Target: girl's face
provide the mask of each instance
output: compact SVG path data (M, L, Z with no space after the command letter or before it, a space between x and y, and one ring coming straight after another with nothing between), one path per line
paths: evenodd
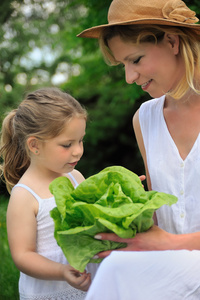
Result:
M141 86L142 89L147 92L153 97L159 97L169 91L174 89L182 76L184 71L184 65L181 60L179 53L179 40L178 36L165 34L163 41L156 45L151 43L142 43L137 45L130 42L124 41L118 36L112 38L108 43L110 49L116 61L124 65L125 71L126 82L130 84L135 83Z
M74 117L70 122L67 122L61 134L40 144L39 153L38 157L39 161L40 168L42 168L48 172L50 172L62 175L63 173L67 173L73 170L83 154L83 139L85 135L86 123L85 119L81 118Z

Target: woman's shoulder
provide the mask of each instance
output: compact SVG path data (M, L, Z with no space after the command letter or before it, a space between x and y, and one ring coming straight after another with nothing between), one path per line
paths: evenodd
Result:
M148 126L148 122L152 122L151 121L157 122L158 121L157 119L163 114L163 110L165 99L165 94L164 96L160 96L162 97L152 99L143 103L138 110L137 114L138 120L139 123L143 123L144 126Z
M133 127L136 128L139 124L140 123L139 121L141 114L149 113L151 109L153 109L159 105L159 106L163 106L164 101L165 97L166 96L161 96L163 97L151 99L146 101L142 103L138 110L137 110L133 116L133 120L132 118L133 123Z
M140 110L145 109L149 109L150 107L154 108L155 107L163 107L164 102L165 98L165 95L161 96L161 97L148 100L142 103L139 109Z

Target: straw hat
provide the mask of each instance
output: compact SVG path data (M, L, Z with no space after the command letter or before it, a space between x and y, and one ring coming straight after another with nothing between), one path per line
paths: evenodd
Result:
M184 2L180 0L113 0L110 6L108 13L108 24L101 25L90 28L83 31L77 35L78 37L95 38L99 38L102 29L115 25L122 25L145 24L166 25L184 27L190 28L195 30L200 34L200 25L194 23L200 21L196 17L196 13L188 8Z

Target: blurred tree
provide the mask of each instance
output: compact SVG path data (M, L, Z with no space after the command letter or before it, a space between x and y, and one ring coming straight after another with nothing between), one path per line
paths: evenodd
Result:
M0 6L1 10L0 23L0 98L1 111L0 122L4 116L4 112L16 106L18 102L22 100L23 95L29 91L44 86L55 85L70 93L82 103L89 111L89 119L85 144L85 153L77 168L87 177L99 171L104 167L115 164L124 166L139 174L144 173L143 164L135 140L132 128L132 116L141 103L150 97L143 93L140 88L134 85L126 85L124 78L124 71L119 67L110 67L105 64L99 49L97 40L77 38L77 34L86 28L107 22L107 10L112 0L97 1L93 0L2 0ZM187 4L195 10L200 11L198 0L186 0Z

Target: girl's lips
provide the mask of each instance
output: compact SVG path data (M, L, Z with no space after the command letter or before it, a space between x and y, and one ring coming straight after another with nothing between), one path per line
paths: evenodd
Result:
M152 79L151 79L145 83L141 85L141 87L144 91L147 90L152 81Z
M69 163L69 165L73 166L73 167L77 165L78 162L73 162L75 163Z

